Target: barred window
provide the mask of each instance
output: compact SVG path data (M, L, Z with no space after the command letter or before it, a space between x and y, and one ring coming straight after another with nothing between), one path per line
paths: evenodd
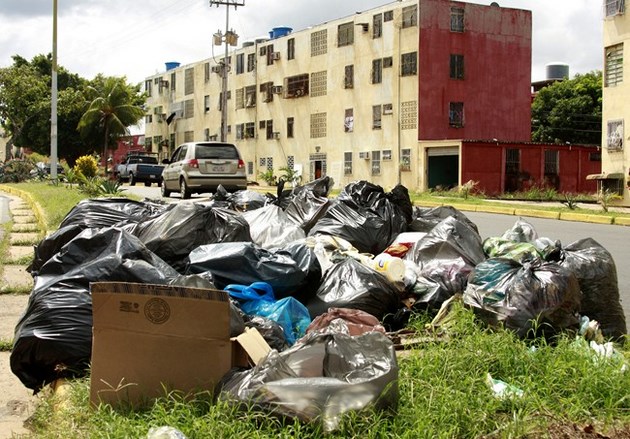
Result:
M189 68L185 70L185 78L184 91L185 95L193 94L194 92L194 68Z
M371 175L380 175L381 173L381 152L379 151L372 151L371 170Z
M375 14L373 17L372 37L375 38L373 39L380 38L382 35L382 31L383 15L381 14Z
M417 5L408 6L403 8L402 13L402 28L406 28L410 27L417 26L418 15L417 12Z
M452 7L450 14L450 30L453 32L464 32L464 9L457 7Z
M353 21L348 23L343 23L338 26L338 31L337 46L341 47L354 44L354 25Z
M450 79L464 79L464 55L456 54L450 54Z
M412 53L401 54L401 76L408 76L417 74L417 52L410 52Z
M403 171L407 171L405 172L411 171L411 149L406 148L401 150L401 157L400 170Z
M377 59L372 61L371 83L374 84L381 83L382 81L382 59Z
M460 128L464 126L464 102L451 102L449 105L449 124L451 127Z
M623 43L622 43L605 48L605 62L604 85L606 87L615 86L623 81Z
M352 161L352 157L353 153L351 152L344 152L344 175L351 175L353 172L352 165L353 165Z

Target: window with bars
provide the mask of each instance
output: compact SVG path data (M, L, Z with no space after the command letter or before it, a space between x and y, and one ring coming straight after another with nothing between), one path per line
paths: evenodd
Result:
M236 89L235 100L235 108L238 109L242 109L245 107L245 103L244 96L245 96L243 87L238 89Z
M268 46L267 45L266 59L266 63L268 66L273 65L274 61L274 45L272 44Z
M346 65L344 69L344 88L347 89L352 89L354 86L354 65Z
M247 55L247 72L251 72L254 71L256 63L256 58L255 53L252 53Z
M450 13L450 30L453 32L464 32L464 9L457 7L452 7Z
M382 37L382 33L383 15L379 13L380 14L376 14L373 16L372 37L374 39Z
M266 138L267 140L271 140L274 139L273 124L273 120L267 120L266 123Z
M505 169L506 175L510 175L512 176L517 175L520 171L520 149L511 148L506 149L506 154Z
M391 68L393 64L393 58L391 57L386 57L384 58L383 59L383 68Z
M256 105L256 87L254 84L253 86L249 86L245 87L244 94L245 92L245 107L249 107L248 108L257 106Z
M266 164L267 170L273 170L273 157L267 157Z
M285 78L283 87L284 93L283 97L288 98L295 98L307 95L309 94L309 75L310 74L306 73Z
M287 60L291 60L295 58L295 39L290 37L287 41Z
M382 59L376 59L372 61L371 82L373 84L381 83L382 81Z
M464 102L451 102L449 105L449 124L451 127L460 128L464 126Z
M317 113L311 114L310 119L310 138L319 138L326 137L327 128L326 123L327 113Z
M207 113L210 111L210 97L209 95L205 95L204 98L204 112Z
M185 70L185 78L184 91L185 95L193 94L194 92L194 68L189 68Z
M391 11L385 11L383 14L383 21L385 22L392 21L393 19L393 10L389 10Z
M327 31L325 28L324 30L313 32L311 35L311 57L322 55L327 53Z
M417 52L412 52L410 53L406 53L401 55L401 76L409 76L417 74Z
M391 161L392 157L392 150L383 150L382 153L382 160L385 161Z
M319 72L314 72L311 74L310 87L310 96L312 97L325 96L327 93L327 71L321 71Z
M236 57L236 74L240 74L244 73L244 54L237 54Z
M372 151L371 156L371 175L376 176L381 174L381 152L379 151Z
M353 154L352 152L344 152L344 175L351 175L353 172L353 162L352 158Z
M253 139L255 136L255 123L253 122L248 122L246 123L245 124L244 133L244 137L249 139Z
M262 95L263 93L263 97L262 101L266 103L274 101L273 100L273 94L272 92L273 82L269 81L271 82L266 82L261 84L260 87L260 91Z
M354 22L349 22L338 25L337 43L337 47L341 47L354 44Z
M612 17L618 15L624 14L625 10L625 0L604 0L604 4L605 14L606 17Z
M621 43L616 45L607 47L605 50L605 61L604 84L605 87L615 86L623 81L623 43Z
M244 124L242 123L240 124L236 124L235 127L235 134L236 140L242 140L244 137Z
M382 125L382 109L381 105L376 105L372 107L373 111L372 112L372 130L381 129Z
M151 97L152 95L152 84L153 84L151 80L146 80L145 83L145 91L148 97Z
M176 74L177 73L173 72L170 77L170 87L171 91L175 91L176 89Z
M253 175L254 173L254 162L252 161L248 161L247 164L247 174L249 175Z
M345 109L344 122L344 132L353 132L354 119L353 114L353 108L348 108L350 109Z
M402 28L407 28L417 26L418 15L417 10L417 5L408 6L403 8L402 13Z
M450 54L450 79L464 79L464 55L458 54Z
M204 63L204 82L209 82L210 78L210 71L211 71L209 62L205 62L207 63Z
M287 120L287 138L293 138L294 136L294 118L292 117L288 117Z
M401 150L401 157L400 170L406 172L411 171L411 149L407 148Z
M294 169L295 167L295 157L291 155L287 157L287 167L290 169Z
M624 143L624 125L623 120L619 119L617 120L611 120L607 122L607 141L606 146L609 151L618 151L623 149Z
M194 116L194 99L191 99L184 101L184 118L193 118Z
M559 173L559 150L544 150L544 176L557 176Z

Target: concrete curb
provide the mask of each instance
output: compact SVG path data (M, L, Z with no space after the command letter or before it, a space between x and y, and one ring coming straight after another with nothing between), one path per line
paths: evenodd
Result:
M20 190L6 185L0 184L0 191L1 191L15 195L21 198L29 205L32 210L37 222L39 229L44 237L48 232L45 217L39 206L29 193Z

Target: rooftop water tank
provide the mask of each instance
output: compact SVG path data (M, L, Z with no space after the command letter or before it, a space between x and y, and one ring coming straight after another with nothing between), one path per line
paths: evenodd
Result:
M274 27L269 33L270 38L273 39L285 36L291 33L292 32L292 28L282 26L284 27Z
M551 63L546 65L546 79L550 80L554 80L569 79L569 65L565 63Z
M255 45L255 42L253 41L246 41L242 43L242 47L244 48L246 47L250 47Z
M166 69L167 71L173 69L174 69L180 66L180 63L178 62L167 62L165 63Z

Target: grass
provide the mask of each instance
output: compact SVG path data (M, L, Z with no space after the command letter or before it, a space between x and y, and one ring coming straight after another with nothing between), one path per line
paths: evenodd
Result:
M621 427L630 432L630 373L622 371L622 365L629 362L630 356L625 351L616 358L599 358L585 341L566 335L551 344L539 339L535 343L518 340L513 333L500 330L491 331L474 317L473 312L457 304L447 333L449 341L430 341L401 357L399 378L400 400L397 413L361 412L344 417L338 430L326 435L318 423L303 424L292 420L282 421L253 409L241 411L224 403L213 404L208 392L186 397L176 393L166 394L145 411L117 411L106 405L89 411L89 378L74 380L63 410L56 413L54 409L59 403L54 397L45 398L35 414L34 425L38 438L62 438L71 430L74 438L144 437L152 426L173 426L190 438L221 438L242 437L265 438L345 438L349 437L366 438L397 437L409 438L496 437L544 437L549 425L593 425L598 433ZM522 390L524 396L511 399L501 399L495 396L486 382L487 373ZM426 328L428 316L418 315L413 326L430 338L436 333Z
M13 346L13 342L12 340L0 339L0 352L9 352L12 350Z

